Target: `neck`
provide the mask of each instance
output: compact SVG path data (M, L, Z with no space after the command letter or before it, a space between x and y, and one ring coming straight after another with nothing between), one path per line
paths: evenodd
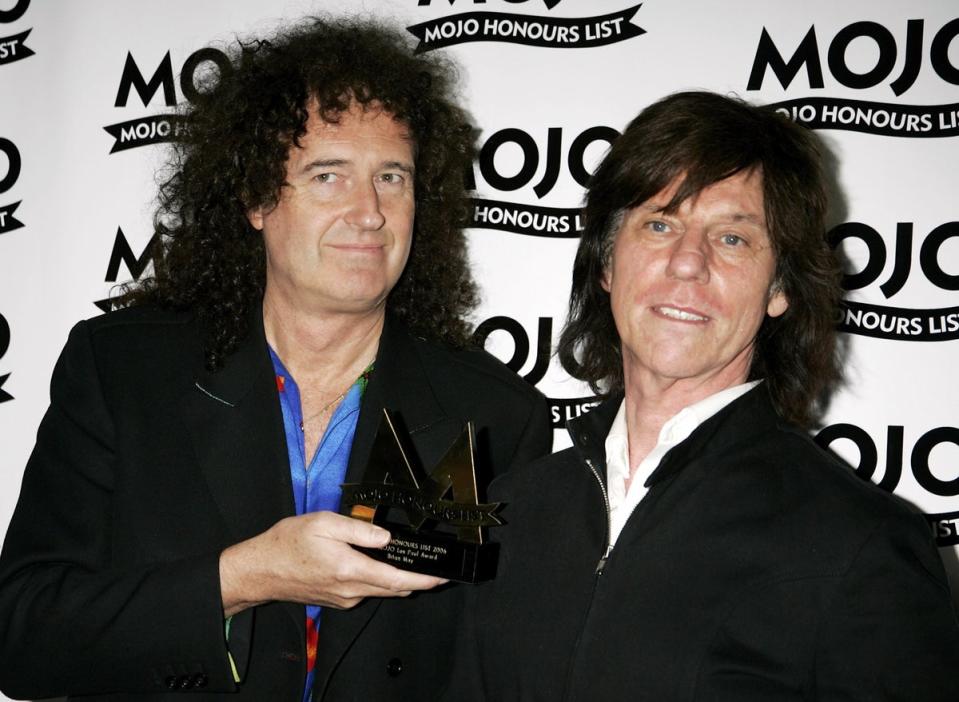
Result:
M384 325L385 311L383 305L364 313L333 313L311 312L285 305L266 294L263 304L263 316L266 339L299 384L333 388L357 377L367 365L374 360Z
M683 409L726 389L746 382L748 369L726 367L716 374L702 378L686 379L672 379L657 377L641 372L630 372L630 365L627 361L624 365L625 397L625 408L629 447L629 457L631 472L635 469L657 444L661 430L666 423Z

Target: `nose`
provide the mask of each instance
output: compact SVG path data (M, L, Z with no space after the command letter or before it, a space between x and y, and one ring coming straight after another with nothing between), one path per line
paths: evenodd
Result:
M374 184L370 182L356 188L351 199L350 206L345 218L350 225L362 230L379 230L385 223L385 218L381 210L378 194Z
M708 243L702 231L687 230L676 242L670 254L666 272L670 277L680 280L701 283L705 283L709 281Z

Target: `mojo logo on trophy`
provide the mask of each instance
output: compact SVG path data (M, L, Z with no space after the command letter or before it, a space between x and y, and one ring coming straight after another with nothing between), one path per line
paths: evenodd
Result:
M420 42L415 49L418 53L469 42L500 42L547 48L588 48L608 45L643 35L646 30L630 22L642 5L637 4L609 14L584 17L563 17L530 15L486 10L487 2L483 0L473 0L474 5L484 5L484 11L472 11L443 17L406 27ZM559 0L545 2L547 12L559 4ZM504 0L512 6L528 0ZM431 6L430 0L419 0L419 6ZM452 6L457 0L450 0Z
M858 21L837 29L827 43L817 36L816 25L811 26L800 41L775 38L763 27L748 80L747 91L760 90L771 72L785 91L804 69L810 90L825 90L822 51L824 47L828 73L836 82L850 90L864 90L886 85L895 98L902 96L913 86L920 73L930 70L947 85L950 95L959 83L959 70L950 55L950 48L959 34L959 17L940 26L928 26L924 19L909 19L904 26L889 27L874 21ZM777 102L769 106L813 129L838 129L891 137L946 137L959 135L959 103L920 105L813 96ZM855 70L862 61L869 65L865 70ZM902 59L900 70L895 69L901 55Z
M478 504L475 464L475 435L470 422L430 474L426 474L404 447L396 418L385 408L362 482L343 484L342 504L351 508L350 515L386 528L393 534L390 543L383 549L357 548L372 557L404 569L465 582L477 582L491 579L495 573L497 545L485 542L484 529L503 524L496 512L499 504Z
M134 91L144 107L148 107L156 95L161 92L164 105L170 109L177 105L176 86L171 55L168 50L153 71L144 71L131 52L128 51L121 73L114 107L126 108ZM102 127L114 140L110 154L152 144L170 141L178 135L184 127L179 115L169 112L150 115L140 115L128 120ZM232 70L229 58L221 51L211 48L202 48L189 55L181 67L179 85L183 98L190 102L213 84L218 77Z

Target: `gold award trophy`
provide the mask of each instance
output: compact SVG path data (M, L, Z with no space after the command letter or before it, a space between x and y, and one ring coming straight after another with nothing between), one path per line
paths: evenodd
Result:
M393 537L384 549L356 547L371 557L403 569L470 583L491 579L495 573L497 544L484 543L484 528L504 523L495 513L500 504L478 504L474 464L475 440L472 423L468 422L461 434L429 475L409 460L400 440L394 419L385 408L362 482L343 484L342 504L351 508L350 516L372 522L389 530Z

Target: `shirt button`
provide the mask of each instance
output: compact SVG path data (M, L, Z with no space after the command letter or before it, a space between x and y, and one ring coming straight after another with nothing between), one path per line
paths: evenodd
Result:
M386 668L387 672L390 677L398 677L402 672L403 667L401 659L397 658L391 658L387 664Z

